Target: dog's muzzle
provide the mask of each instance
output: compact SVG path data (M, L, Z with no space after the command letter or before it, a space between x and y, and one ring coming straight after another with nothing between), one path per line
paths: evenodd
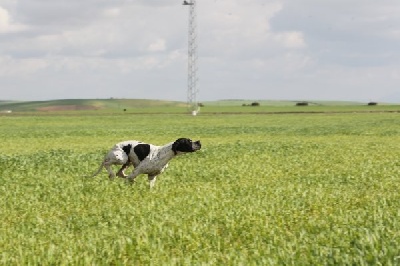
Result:
M200 140L197 141L192 143L192 147L194 151L200 150L201 149L201 145Z

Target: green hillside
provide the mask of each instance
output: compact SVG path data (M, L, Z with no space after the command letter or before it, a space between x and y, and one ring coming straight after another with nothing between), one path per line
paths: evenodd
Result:
M132 113L187 113L186 103L177 101L150 100L148 99L64 99L62 100L40 101L22 101L16 102L4 101L0 101L0 113L39 113L77 113L78 110L81 113L117 113L121 112ZM308 106L296 106L300 101L294 101L252 100L221 100L202 102L200 114L232 113L230 114L243 113L325 113L350 112L400 112L400 105L390 105L383 103L379 103L374 106L370 106L366 103L341 101L305 101ZM257 103L255 107L251 105Z
M350 106L365 105L365 103L358 102L352 101L305 101L301 100L297 101L293 100L263 100L241 99L226 99L228 100L223 100L204 102L205 105L214 106L235 106L252 105L250 104L256 102L263 106L277 106L275 107L293 106L297 104L295 103L302 102L307 102L311 106Z
M174 101L148 100L146 99L61 99L63 100L39 101L24 101L18 102L0 101L0 110L10 110L14 112L23 112L30 111L28 112L41 111L45 112L56 111L77 111L88 110L86 111L95 110L125 110L141 108L154 108L177 107L185 107L185 103Z

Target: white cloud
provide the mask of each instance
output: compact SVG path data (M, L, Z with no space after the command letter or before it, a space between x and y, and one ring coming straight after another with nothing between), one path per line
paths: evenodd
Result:
M10 21L9 15L7 10L1 7L0 8L0 30L2 31L6 31L9 26L9 19Z
M151 52L161 52L166 50L166 41L163 39L159 38L153 42L148 46L148 51Z
M379 2L368 0L329 0L325 1L309 0L298 1L280 0L198 0L197 8L200 99L204 100L230 97L284 99L303 98L350 99L381 98L398 90L400 62L400 3L396 0L383 0ZM0 9L0 86L8 91L0 97L8 99L39 99L57 97L73 98L90 97L128 97L186 100L186 87L188 7L169 0L114 0L3 0Z
M7 33L19 31L23 30L27 27L23 26L25 25L13 23L10 15L7 9L4 8L0 6L0 33Z
M16 59L9 56L0 56L0 77L9 77L16 78L23 76L28 76L38 72L47 68L48 64L47 60L39 58L21 59Z
M121 9L119 8L106 8L103 12L104 16L106 17L113 18L117 18L121 13Z
M276 35L276 39L281 42L284 47L289 48L295 48L293 49L300 48L304 48L306 45L306 43L304 39L303 33L298 31L294 31L292 32L285 32L277 34Z
M219 1L214 5L202 6L199 11L199 16L205 16L204 23L199 25L199 29L200 35L198 40L205 44L206 53L218 53L218 56L235 57L241 57L250 53L256 50L261 51L270 47L272 39L269 21L273 16L279 12L281 8L281 4L277 1L267 4L261 4L256 1Z

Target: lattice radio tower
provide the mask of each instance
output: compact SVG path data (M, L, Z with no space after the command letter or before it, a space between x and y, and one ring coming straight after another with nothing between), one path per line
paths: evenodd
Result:
M198 60L197 51L197 36L196 13L196 0L185 0L182 4L189 7L189 19L188 42L188 75L187 104L189 109L193 115L197 115L199 111L199 106L197 100L197 95L198 91L197 82L198 81L197 74L197 58Z

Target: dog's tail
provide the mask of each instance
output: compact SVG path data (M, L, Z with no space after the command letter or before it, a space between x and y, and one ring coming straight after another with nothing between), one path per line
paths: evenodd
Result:
M94 177L99 174L102 170L104 166L104 162L102 162L100 166L96 172L94 174L88 177Z

